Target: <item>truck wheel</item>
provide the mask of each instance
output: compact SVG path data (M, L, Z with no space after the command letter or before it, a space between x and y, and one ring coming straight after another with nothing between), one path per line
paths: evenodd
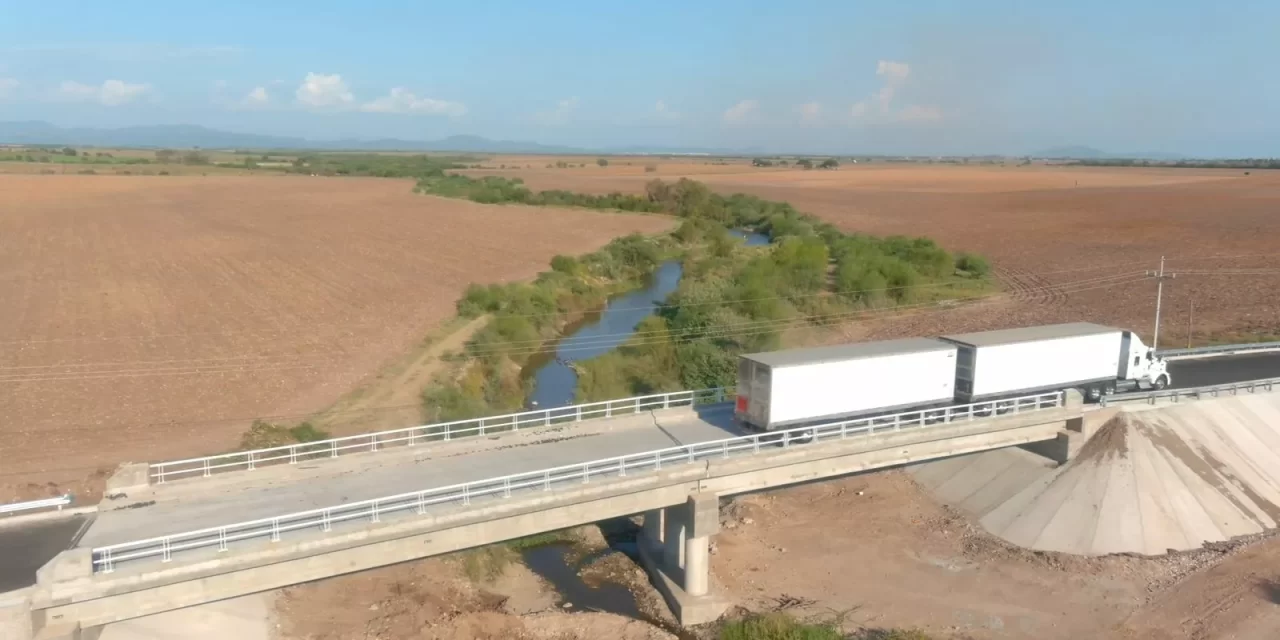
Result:
M1161 375L1154 381L1153 388L1156 390L1161 390L1165 389L1168 385L1168 376Z
M1102 389L1102 395L1109 396L1115 394L1117 390L1116 383L1107 383Z

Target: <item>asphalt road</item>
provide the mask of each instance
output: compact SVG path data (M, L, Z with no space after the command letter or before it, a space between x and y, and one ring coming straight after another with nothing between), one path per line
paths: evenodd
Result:
M23 588L35 583L37 570L58 553L71 547L74 538L88 517L83 515L42 521L20 526L0 526L0 592Z
M1233 383L1268 378L1280 378L1280 352L1271 352L1249 355L1226 356L1211 358L1170 361L1169 369L1173 382L1172 388L1184 388Z

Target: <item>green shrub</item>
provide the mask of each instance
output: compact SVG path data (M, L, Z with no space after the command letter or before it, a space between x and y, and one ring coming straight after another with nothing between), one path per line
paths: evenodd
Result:
M990 272L990 265L986 259L981 256L963 252L956 255L955 264L955 268L973 277L986 277Z
M551 259L550 265L553 271L570 275L577 273L579 269L579 263L577 259L571 256L561 255L557 255Z
M727 622L721 629L719 636L720 640L842 640L843 636L835 624L827 623L804 623L784 613L772 613L752 616L741 620Z

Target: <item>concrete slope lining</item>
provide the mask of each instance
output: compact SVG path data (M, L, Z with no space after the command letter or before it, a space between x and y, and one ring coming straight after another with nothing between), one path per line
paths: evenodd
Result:
M1280 521L1280 394L1215 399L1183 405L1152 407L1125 407L1095 433L1072 461L1058 468L1023 457L1031 454L1014 450L991 451L916 465L908 470L934 497L967 513L991 534L1026 548L1086 555L1125 553L1159 555L1274 529Z

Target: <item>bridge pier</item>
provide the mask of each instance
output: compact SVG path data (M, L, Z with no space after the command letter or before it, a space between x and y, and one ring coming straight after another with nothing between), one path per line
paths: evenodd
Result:
M698 493L690 496L684 504L645 512L641 543L638 545L643 563L680 624L687 626L715 621L729 605L728 601L711 593L709 574L711 536L719 531L718 496L707 493Z

